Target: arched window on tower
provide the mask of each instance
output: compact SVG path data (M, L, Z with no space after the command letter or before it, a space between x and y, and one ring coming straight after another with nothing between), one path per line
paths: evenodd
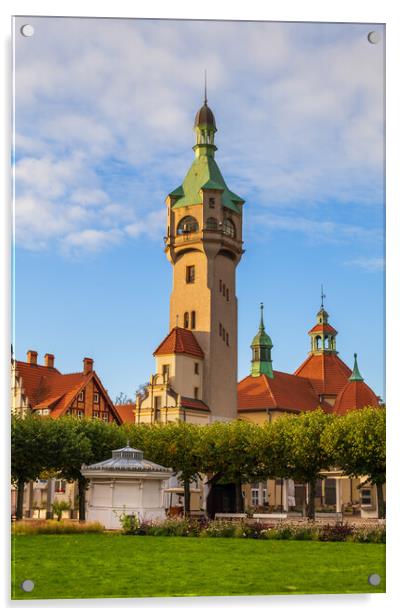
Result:
M227 237L235 238L236 236L236 229L234 223L229 219L225 219L223 223L223 227L222 228L223 234L229 236Z
M322 346L322 341L321 336L317 336L315 339L316 345L316 350L321 350Z
M177 230L177 234L180 235L191 233L194 233L198 231L199 227L197 220L194 217L190 216L185 216L185 217L181 219L178 225Z
M218 230L218 222L216 218L211 217L206 220L206 229L211 231L215 231Z
M189 313L187 312L184 313L183 326L186 329L190 328L189 327Z

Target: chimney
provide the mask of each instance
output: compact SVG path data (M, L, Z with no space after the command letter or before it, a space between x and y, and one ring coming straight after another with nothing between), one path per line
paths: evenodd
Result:
M93 369L93 359L85 357L83 361L83 371L85 375L90 373Z
M44 357L45 361L45 366L48 368L54 368L54 355L52 354L47 353Z
M27 353L27 363L34 365L37 365L37 358L38 354L37 352L32 350L28 350Z

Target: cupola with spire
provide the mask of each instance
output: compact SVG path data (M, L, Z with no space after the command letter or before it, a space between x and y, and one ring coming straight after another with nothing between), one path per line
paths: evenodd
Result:
M354 357L354 365L352 373L343 389L340 392L337 397L333 409L333 413L342 415L351 410L363 408L367 406L371 406L375 407L379 406L379 399L370 387L365 382L359 370L357 360L357 355L355 352Z
M206 75L205 80L204 103L195 116L194 126L194 130L196 134L196 143L193 149L197 157L203 154L213 156L214 152L217 148L214 144L214 135L217 130L214 115L207 103L207 96Z
M317 323L308 333L311 339L311 353L315 354L332 353L337 353L336 348L336 337L338 332L328 323L329 314L324 307L324 298L326 297L323 291L323 287L321 284L321 305L316 317Z
M267 375L270 378L274 378L272 366L271 350L273 346L270 336L266 333L263 318L263 302L260 305L260 323L258 332L253 339L251 345L252 353L251 372L251 376L257 377L263 374Z

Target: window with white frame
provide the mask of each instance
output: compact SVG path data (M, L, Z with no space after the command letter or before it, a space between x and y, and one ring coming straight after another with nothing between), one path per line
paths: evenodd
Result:
M109 418L109 416L108 412L103 412L102 414L102 418L104 422L108 422Z
M92 416L95 420L95 418L99 418L100 414L99 415L99 411L93 411Z
M259 500L259 490L255 488L252 488L251 491L251 505L254 507L258 506Z
M85 392L81 391L78 396L78 401L80 401L80 402L84 401L84 393Z
M77 418L81 418L80 419L84 417L84 411L81 410L77 410Z
M362 489L361 492L361 504L364 505L369 506L372 504L372 500L371 489Z
M61 479L57 479L56 478L54 488L55 486L55 492L58 493L65 493L66 489L66 481Z
M98 392L94 392L94 399L93 397L94 403L99 403L99 394Z

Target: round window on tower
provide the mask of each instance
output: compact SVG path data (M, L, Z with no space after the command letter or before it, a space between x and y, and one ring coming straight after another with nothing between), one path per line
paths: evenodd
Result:
M194 233L198 231L199 227L197 220L193 217L191 216L187 216L183 218L182 218L179 223L177 229L177 234L180 235L191 233Z

